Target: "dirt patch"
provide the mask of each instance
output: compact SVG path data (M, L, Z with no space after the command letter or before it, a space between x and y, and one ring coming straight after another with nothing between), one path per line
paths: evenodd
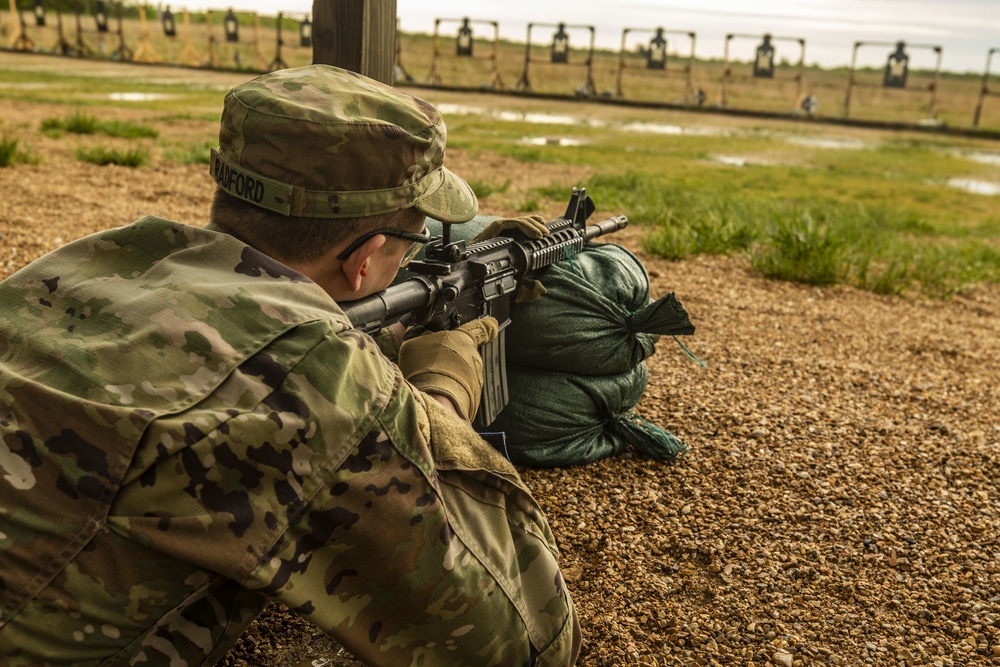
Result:
M882 297L848 288L820 289L759 279L737 258L704 257L674 264L642 253L642 228L636 224L613 239L641 256L652 278L654 297L673 291L688 310L698 332L684 342L708 367L694 365L671 339L662 340L648 364L651 378L639 412L685 439L693 449L680 463L669 465L630 454L580 468L522 471L551 521L572 595L579 607L586 643L580 665L748 664L994 665L1000 658L1000 421L1000 288L987 286L945 302ZM42 254L84 234L154 214L192 224L204 223L213 186L203 165L181 165L156 155L150 165L137 169L92 166L74 158L75 147L104 137L46 138L36 130L42 117L66 114L65 108L0 101L5 128L29 138L43 162L0 169L0 279ZM224 665L290 665L322 655L333 665L355 665L329 638L279 605L272 605L227 657ZM585 182L587 167L512 164L508 159L451 151L448 163L467 178L512 182L509 202L532 185ZM206 120L156 123L173 141L204 140L217 130ZM155 113L120 110L120 118L155 122ZM511 204L487 200L483 212L502 215Z

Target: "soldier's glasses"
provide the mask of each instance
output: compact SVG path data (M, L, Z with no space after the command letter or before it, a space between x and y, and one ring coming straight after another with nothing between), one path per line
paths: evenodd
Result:
M360 236L339 254L336 258L342 261L346 259L370 238L379 234L387 236L394 237L413 242L400 264L401 267L406 266L416 255L423 246L431 240L431 235L426 226L420 233L408 232L396 229L386 228L371 231Z

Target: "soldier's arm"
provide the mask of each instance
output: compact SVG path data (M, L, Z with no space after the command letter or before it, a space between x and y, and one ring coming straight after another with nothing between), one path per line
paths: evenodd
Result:
M373 430L363 439L254 572L246 584L280 600L334 636L357 657L375 665L407 665L420 662L438 665L568 665L574 663L580 644L579 626L557 564L554 542L544 517L513 471L466 423L402 384Z

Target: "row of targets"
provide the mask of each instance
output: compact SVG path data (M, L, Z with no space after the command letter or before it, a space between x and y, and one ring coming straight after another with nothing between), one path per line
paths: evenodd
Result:
M224 18L223 23L226 42L235 43L240 42L239 33L240 23L233 8L229 8ZM299 46L305 48L312 48L312 23L308 15L299 22ZM169 5L163 14L164 31L167 36L173 36L172 19L169 19L171 27L168 31L168 18L170 14ZM281 24L284 14L280 11L277 16L279 35L281 31Z
M254 47L254 69L272 71L289 67L282 55L282 49L286 44L284 38L284 23L289 17L283 12L278 12L275 21L275 57L267 63L262 54L260 16L256 13L249 13L253 23L253 35L250 41ZM229 8L223 18L222 22L225 42L234 45L242 43L240 36L241 23L234 8ZM313 27L309 15L305 15L298 23L298 46L302 48L312 48ZM214 60L213 50L215 39L212 29L211 11L206 13L206 25L208 26L209 62ZM233 56L237 68L244 67L241 51L236 49ZM172 36L167 30L167 24L164 19L164 31L167 36ZM169 5L163 14L165 18L169 11Z
M735 85L753 83L745 97L758 101L762 99L755 87L761 85L773 86L772 99L794 98L794 108L813 116L820 104L814 92L806 89L803 72L806 42L804 38L727 33L719 106L729 107ZM112 58L149 62L163 61L153 48L146 19L147 4L140 6L141 42L135 52L127 45L122 27L122 2L118 0L47 0L8 0L16 21L9 47L18 50L35 50L20 5L30 6L37 26L45 27L49 13L55 13L59 38L53 50L68 55L90 55L94 52L83 40L81 16L91 14L98 34L112 33L108 9L116 15L118 44L110 54ZM855 44L842 114L850 117L856 89L880 87L884 89L926 93L930 96L923 108L931 119L936 116L938 87L943 49L936 45L860 41ZM639 75L682 76L683 82L679 103L701 107L709 101L705 91L694 85L695 48L696 34L691 31L656 29L624 28L616 75L614 96L625 99L625 74L630 70L646 70ZM597 95L593 78L595 26L587 25L528 23L523 71L516 85L517 91L533 92L529 65L579 66L586 70L581 84L574 91L580 97ZM429 83L442 86L440 31L441 24L456 24L455 58L489 62L488 89L504 89L499 60L499 24L495 21L464 19L436 19ZM177 58L180 64L219 67L211 10L205 12L207 56L200 54L193 44L188 11L183 9L185 46ZM273 70L288 66L282 58L284 13L277 14L275 56L270 62L261 53L259 16L251 12L255 58L250 67L257 70ZM880 81L857 69L858 51L872 47L893 46L885 62ZM936 56L932 81L911 86L909 49L933 52ZM749 75L729 65L730 41L746 38L760 40L752 53ZM999 93L990 89L992 57L1000 48L989 51L973 125L978 127L985 98ZM233 8L227 9L222 22L225 43L240 44L241 19ZM177 20L169 5L157 14L165 37L178 38ZM780 42L798 44L798 61L789 67L777 67ZM485 56L478 52L474 30L483 25L492 31L491 47ZM312 24L308 15L298 21L299 47L312 47ZM75 14L77 38L75 45L64 37L62 14L68 10ZM639 59L626 49L627 36L638 33L650 36L647 43L638 48ZM588 45L582 58L571 50L571 38L580 39L575 33L584 33ZM549 42L533 43L535 29L555 28ZM408 82L414 80L401 68L400 43L397 39L397 80L401 71ZM237 68L245 67L239 49L233 55ZM648 78L635 88L649 93ZM682 64L667 67L670 59ZM925 64L919 67L925 72L931 69ZM782 73L793 70L791 78Z
M801 37L728 33L726 37L719 107L730 107L733 87L740 84L773 85L786 95L794 109L813 116L819 109L819 99L804 81L806 40ZM898 43L880 42L855 42L843 116L850 117L852 92L859 87L876 87L929 94L929 100L923 107L930 118L937 114L937 94L943 48L937 45ZM623 28L615 84L614 97L626 98L625 75L629 69L643 69L647 74L680 75L683 79L683 103L693 106L704 106L709 97L694 81L696 32L655 28ZM591 25L528 23L523 71L515 87L518 92L533 92L530 65L575 65L585 69L582 82L574 89L577 96L596 95L593 75L595 27ZM481 88L504 89L499 62L499 26L497 22L466 17L459 19L440 18L435 21L432 62L428 82L434 85L444 85L441 61L446 51L441 48L441 26L451 24L456 26L454 54L457 59L488 61L489 79ZM858 48L872 46L891 46L880 79L877 84L858 75L856 69ZM937 57L933 67L933 80L925 85L910 86L910 54L907 48L932 51ZM730 41L755 39L748 70L730 64ZM991 58L999 49L991 49L973 125L978 125L984 97L998 94L989 88ZM488 55L480 55L474 29L485 26L492 34ZM648 34L648 42L638 48L640 61L626 47L629 34ZM554 28L549 41L534 42L537 28ZM788 45L794 50L795 60L778 59L779 50ZM571 37L587 43L578 56L571 52ZM667 67L670 60L678 62L678 66ZM791 71L791 76L781 76L782 71ZM671 40L675 48L670 52Z
M164 60L153 47L147 19L147 6L144 2L139 8L140 44L134 51L127 45L122 23L123 2L96 0L92 3L84 0L66 0L47 3L43 0L34 0L32 9L37 27L46 27L49 13L56 14L58 40L54 50L66 55L89 56L95 52L84 40L82 16L91 14L97 35L117 34L118 46L109 54L112 58L139 62L156 63ZM185 45L178 57L178 63L193 66L218 67L222 64L216 52L218 41L213 29L215 23L212 10L205 11L207 53L203 56L195 47L187 8L182 11L183 16ZM262 55L260 20L256 13L249 14L253 24L252 42L255 48L254 69L268 71L288 67L282 56L284 14L279 12L276 18L276 44L275 57L269 61ZM10 0L11 14L17 16L17 23L9 45L11 49L26 51L36 50L35 42L29 37L27 26L17 0ZM234 8L229 8L222 20L223 38L226 43L240 44L240 21ZM157 12L164 36L173 40L179 36L177 17L169 5ZM309 49L312 45L312 22L307 15L298 22L299 46ZM66 39L63 29L62 16L67 9L75 13L77 38L75 45ZM234 52L234 64L239 68L244 66L240 50ZM117 20L117 29L113 31L109 21L109 5Z
M615 97L625 97L625 75L629 69L641 68L647 71L666 75L679 74L684 78L684 102L700 107L708 101L708 95L694 84L695 47L697 36L694 31L638 28L624 28L615 81ZM523 71L515 87L517 91L533 92L530 70L531 64L576 65L585 68L584 80L576 89L577 96L587 96L597 94L593 78L595 26L587 25L529 23L527 27L526 46ZM455 57L460 58L476 58L473 24L490 25L493 31L493 47L489 58L491 69L487 88L503 88L498 59L498 24L494 21L466 19L437 19L435 23L432 64L428 81L436 86L443 83L439 62L442 56L440 28L442 24L455 23L459 25L455 40ZM753 74L754 78L775 79L775 49L771 42L775 39L767 33L756 50L753 62ZM649 35L648 43L640 48L641 62L637 63L626 48L629 36L637 33ZM588 45L582 57L575 60L571 57L570 41L572 32L585 32ZM685 55L679 47L675 59L683 62L679 67L668 68L670 39L686 44ZM727 61L724 73L721 106L727 106L727 88L733 74L728 64L728 41L739 35L728 35L727 40ZM536 44L533 38L535 28L555 28L550 41ZM798 84L797 98L801 96L802 74L805 40L796 38L802 49L795 79Z
M110 33L108 17L107 4L104 0L96 0L93 6L92 12L97 32L104 33ZM45 0L34 0L33 11L36 27L43 27L47 25L47 18L48 9ZM11 0L11 12L18 15L23 36L27 39L24 20L15 0ZM83 12L84 2L64 2L59 5L72 5L78 16ZM62 9L66 7L57 7L55 11L57 16L57 21L61 24Z
M233 8L229 8L223 20L226 42L239 42L239 21ZM95 0L93 7L93 16L97 31L103 33L109 32L107 4L104 0ZM159 13L164 35L168 37L177 37L177 30L175 17L169 4L165 9ZM300 47L312 47L312 23L307 15L300 23ZM33 12L37 26L42 27L46 26L47 7L45 0L34 0ZM78 8L82 8L84 2L77 2L67 3L58 3L62 5L72 4ZM61 18L61 12L58 6L56 12ZM113 3L120 8L122 3ZM12 7L16 7L16 3L12 1Z
M579 96L589 96L597 93L593 78L593 70L596 28L590 25L528 23L523 71L515 86L515 90L529 92L534 91L530 75L530 64L579 66L585 68L583 80L576 90ZM435 85L443 85L443 76L440 64L443 53L441 46L441 25L458 24L454 45L455 55L458 59L481 59L489 62L489 80L483 87L491 89L504 89L504 84L499 68L499 26L496 21L482 20L465 17L461 19L439 18L435 20L432 62L428 81ZM666 34L670 32L656 27L651 38L649 48L645 50L645 67L652 70L665 71L668 57ZM489 54L485 56L478 54L473 26L488 26L492 31L492 44ZM571 35L576 32L585 33L588 45L585 57L581 60L572 58L570 45ZM622 96L622 70L628 66L624 57L624 42L629 32L642 32L642 28L628 28L623 33L623 57L620 63L616 87L618 96ZM550 42L535 43L533 35L536 28L555 28ZM683 32L691 41L691 53L688 64L683 68L689 82L693 70L694 44L694 32Z
M97 0L90 9L89 4L79 0L70 0L60 3L55 10L56 18L57 41L52 50L66 55L90 55L94 52L83 39L82 14L92 13L97 33L111 33L107 3L103 0ZM10 14L16 17L13 33L8 45L12 50L29 51L37 50L35 41L29 36L27 26L21 9L15 0L10 0ZM122 28L121 3L116 3L119 41L118 47L109 55L114 58L131 59L134 52L126 45ZM72 43L66 37L62 20L62 16L65 9L71 9L75 15L76 29L76 42ZM36 27L47 27L48 8L44 0L34 0L32 8Z
M854 45L843 112L845 118L850 116L852 92L859 87L878 88L922 93L926 91L930 95L925 107L927 118L937 118L937 93L939 86L943 49L940 45L920 44L908 44L904 41L888 42L858 41ZM758 79L775 79L776 50L775 41L784 41L798 43L798 59L794 67L795 73L792 79L796 88L796 107L811 115L818 109L819 101L812 92L803 92L805 86L803 76L806 42L803 38L779 37L765 34L760 44L756 47L752 64L752 77ZM879 80L863 79L858 73L858 54L860 49L873 46L892 48L887 57ZM932 52L936 56L933 68L932 80L924 86L910 86L910 54L908 48ZM728 63L730 40L742 37L756 37L752 35L742 35L733 33L726 36L725 58L726 62L723 79L721 106L727 106L727 85L732 79L733 75Z

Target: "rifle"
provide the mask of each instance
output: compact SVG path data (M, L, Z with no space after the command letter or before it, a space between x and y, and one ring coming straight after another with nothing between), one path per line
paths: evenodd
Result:
M505 329L510 322L510 307L521 285L528 286L545 267L579 252L591 239L623 229L629 223L623 214L591 225L585 223L596 207L584 189L574 188L565 215L545 223L550 233L538 240L527 240L514 231L476 243L460 240L452 241L450 225L443 225L443 233L428 243L422 260L409 262L406 269L413 275L405 281L362 299L339 304L357 330L373 335L385 326L401 321L408 326L420 326L433 331L452 329L472 320L488 317L497 318L500 330L496 339L479 347L484 369L484 382L480 407L473 424L477 429L488 426L509 401L505 359Z

